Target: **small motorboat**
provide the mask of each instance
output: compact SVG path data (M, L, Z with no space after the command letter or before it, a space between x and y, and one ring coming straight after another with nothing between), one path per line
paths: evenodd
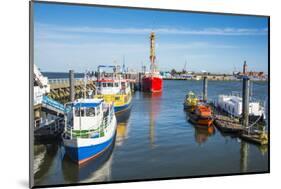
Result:
M212 111L210 106L204 103L200 103L195 106L194 110L189 113L189 117L191 122L197 125L205 126L209 126L208 127L212 125L214 119L213 118Z
M194 110L199 101L196 95L191 91L186 95L183 105L185 110L191 111L195 111Z

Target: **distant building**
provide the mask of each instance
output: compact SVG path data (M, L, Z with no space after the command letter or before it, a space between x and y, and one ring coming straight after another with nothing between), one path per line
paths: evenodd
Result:
M263 80L266 79L266 76L264 72L250 71L248 71L248 66L245 60L243 66L243 70L242 74L241 72L236 72L234 73L233 71L233 75L238 78L242 78L244 76L248 76L252 78L253 79L259 79Z
M249 71L251 72L247 72L247 76L260 77L265 77L265 76L264 72L257 72Z

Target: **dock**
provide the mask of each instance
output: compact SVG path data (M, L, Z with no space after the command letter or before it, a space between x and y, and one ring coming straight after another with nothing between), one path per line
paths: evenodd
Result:
M240 118L236 118L238 117L231 116L221 110L216 108L213 103L209 103L209 104L212 108L214 115L214 125L223 133L230 133L235 135L243 140L260 145L267 145L268 143L268 133L263 130L259 130L254 126L257 124L258 120L257 121L250 124L248 123L250 122L249 115L249 92L250 80L248 77L244 77L243 80L243 86L242 91L243 95L242 102L242 117ZM207 99L207 77L204 78L203 87L204 101L208 100ZM263 128L264 130L264 125Z
M268 142L267 133L262 131L251 131L251 129L246 129L238 118L231 117L224 115L218 113L220 112L216 111L214 118L214 124L218 130L219 130L223 133L230 134L233 136L239 137L239 138L248 142L260 145L264 145L268 144Z
M64 122L63 118L66 111L65 103L72 101L75 99L82 98L85 96L92 97L96 92L96 78L94 77L88 79L86 84L84 78L74 78L74 71L72 70L69 71L69 78L65 78L49 79L41 74L40 70L36 66L34 69L34 89L35 91L33 108L34 112L34 131L35 141L40 142L47 140L45 139L54 140L58 140L60 136L64 129ZM132 92L141 89L141 79L143 75L142 73L131 73L128 72L124 73L120 73L123 77L129 81ZM50 116L56 118L52 120L48 120Z
M244 133L240 135L240 138L252 143L254 143L262 145L267 145L268 143L268 138L267 133Z
M214 121L215 126L220 130L223 132L228 133L234 133L238 134L244 132L242 131L246 131L245 130L242 126L241 124L229 121L216 119Z
M70 82L68 78L64 78L60 79L49 79L50 89L50 93L47 95L51 98L57 101L64 103L69 101L70 97ZM141 87L141 79L143 75L142 73L125 73L123 74L122 74L125 79L129 80L132 92L133 92L140 89ZM82 78L76 78L75 80L74 78L74 83L75 99L83 97L85 90L85 86L84 79ZM96 90L96 81L94 80L88 80L87 84L86 85L86 93L91 92L94 94Z
M43 123L41 127L36 127L34 131L34 136L36 144L37 143L47 143L52 142L56 140L59 140L61 135L64 130L64 119L62 118L58 118L55 120L53 120L44 124Z
M47 95L51 98L55 100L63 103L64 102L68 102L70 98L70 84L69 79L64 78L62 79L49 79L50 89L50 93ZM80 98L84 95L85 85L84 80L82 79L75 79L74 82L75 98ZM94 81L88 81L86 85L86 92L92 91L90 92L95 92L96 88L95 83Z

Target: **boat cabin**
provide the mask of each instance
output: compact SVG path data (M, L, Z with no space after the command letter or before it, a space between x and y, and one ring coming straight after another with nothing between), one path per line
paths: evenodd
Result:
M98 94L121 94L128 93L130 86L128 81L124 79L118 80L111 80L101 79L103 80L98 80L97 83L98 90Z
M73 125L73 130L90 130L98 128L98 127L101 123L103 118L103 100L101 99L78 99L71 104L73 110L69 112L67 116L68 125Z
M212 116L212 112L210 107L204 104L199 104L195 109L195 113L200 116L204 117L208 117Z

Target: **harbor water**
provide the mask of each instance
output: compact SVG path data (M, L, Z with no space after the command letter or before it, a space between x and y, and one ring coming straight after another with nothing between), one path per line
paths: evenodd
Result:
M118 181L179 177L205 176L210 175L261 172L268 172L268 151L267 147L263 147L242 141L235 137L221 133L220 131L213 127L206 129L195 126L189 122L188 116L183 109L183 100L188 91L192 91L200 95L202 94L202 81L197 81L183 80L179 81L171 80L165 80L164 85L163 92L159 94L150 94L137 91L133 96L131 112L127 112L119 118L115 143L102 156L79 167L69 160L66 155L63 147L58 141L51 144L42 144L34 146L34 165L35 185L66 184L81 182L95 182ZM242 81L208 81L208 99L213 100L220 94L229 94L234 91L241 92L242 88ZM268 94L268 87L267 82L254 82L252 86L252 93L255 98L265 102Z

